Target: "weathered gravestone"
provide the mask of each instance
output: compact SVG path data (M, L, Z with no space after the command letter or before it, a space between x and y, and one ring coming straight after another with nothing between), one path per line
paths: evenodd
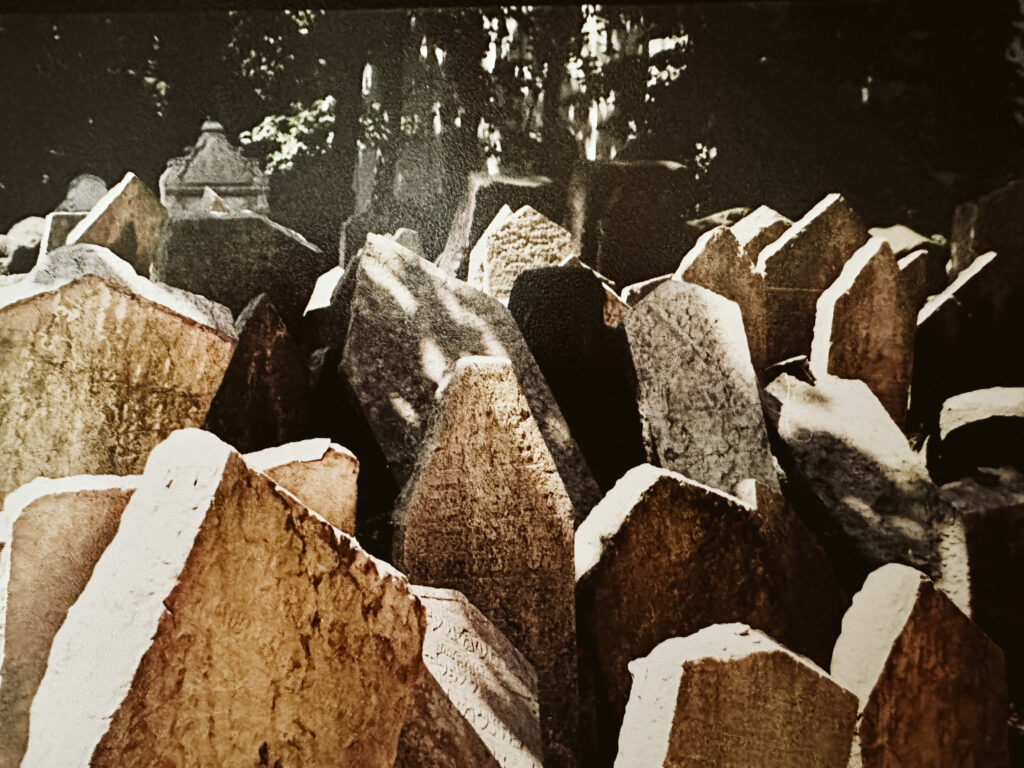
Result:
M425 254L418 232L413 229L402 227L394 232L391 236L398 244L406 248L417 255L425 258Z
M45 219L37 216L30 216L12 225L6 236L6 249L9 260L7 266L7 274L21 274L29 272L37 262L40 250L42 237L45 226Z
M949 768L1008 766L1007 743L1007 694L1003 652L919 571L903 565L889 564L871 573L843 620L843 632L836 645L831 666L832 678L859 698L858 731L851 764L871 768L878 766Z
M646 465L628 471L576 531L575 549L578 643L580 654L582 740L589 764L609 764L629 690L628 663L670 637L689 634L707 625L740 620L762 629L824 662L837 632L842 603L825 559L808 552L806 535L778 509L748 507L737 499L665 470ZM813 586L799 585L800 580L817 580Z
M879 237L887 241L898 260L915 253L921 254L921 266L923 273L923 287L926 295L941 292L949 282L946 272L946 264L949 257L949 247L944 238L938 235L926 237L905 226L897 224L889 227L874 227L869 229L869 236Z
M267 475L276 483L293 495L306 507L320 515L333 526L350 535L355 535L357 488L359 461L351 451L324 438L312 438L246 454L243 458L251 468Z
M341 368L355 394L399 484L403 484L410 475L426 429L436 405L435 395L461 357L476 355L507 357L512 361L524 393L581 520L601 495L549 388L509 311L498 301L455 279L387 238L370 235L358 261L349 267L331 302L338 304L337 337L343 334Z
M228 311L206 299L148 281L106 249L93 246L68 246L47 254L28 277L0 287L0 497L40 475L54 477L82 474L131 474L141 471L150 449L176 428L201 425L235 348L235 334Z
M332 260L299 234L262 216L245 212L212 216L205 214L181 214L172 216L168 221L164 245L152 268L152 278L208 297L225 305L237 316L253 298L263 293L267 294L289 329L297 333L303 311L318 277L333 266Z
M622 298L627 305L631 307L637 304L664 282L672 278L674 274L666 274L627 286L621 291Z
M79 174L70 182L64 199L54 210L58 212L88 212L108 191L106 183L103 179L93 174Z
M630 663L633 682L620 737L615 768L734 766L755 765L774 768L846 768L857 717L857 699L809 660L785 648L766 635L743 624L717 624L689 636L666 640L645 657Z
M308 511L266 477L248 468L242 457L209 433L188 430L175 433L152 452L139 487L123 512L119 529L54 639L46 671L31 708L31 731L23 766L87 765L115 766L263 764L392 766L399 734L422 666L423 611L401 574L365 554L354 541Z
M119 257L131 264L137 273L145 277L149 276L150 266L155 259L160 248L167 215L166 209L144 183L135 174L128 172L122 181L106 193L67 236L67 244L92 244L108 248Z
M7 495L0 519L0 723L0 765L18 766L28 744L30 705L46 669L51 644L68 611L86 585L97 560L116 533L122 513L139 483L138 476L79 476L55 480L39 478Z
M778 481L771 459L757 381L751 362L742 315L737 304L702 287L672 280L659 287L631 310L625 322L638 381L638 397L649 461L729 493L739 481L750 477L777 489Z
M867 232L843 197L832 193L821 201L777 239L760 251L756 269L764 277L766 292L766 343L768 363L810 352L817 299L838 277L847 259L868 240Z
M310 379L305 356L293 338L268 297L261 293L243 310L235 324L238 344L206 416L204 427L240 451L249 452L297 440L309 433L314 416L310 406Z
M427 628L423 646L423 658L426 669L417 686L415 698L399 740L396 768L543 768L543 751L537 694L537 676L532 666L502 633L459 592L412 585L411 590L425 607Z
M571 236L567 231L529 206L524 206L513 213L498 213L493 226L489 226L470 252L467 282L507 305L514 281L525 269L558 265L571 251Z
M834 283L818 297L810 361L811 372L816 376L832 375L844 379L859 379L867 384L897 425L903 427L908 407L917 311L912 301L902 290L897 262L887 242L880 238L873 238L853 254Z
M932 291L927 284L927 251L919 250L897 259L899 274L900 289L908 302L914 309L916 322L916 316Z
M950 398L943 405L939 419L938 432L928 440L928 467L934 479L941 484L971 474L976 467L1013 466L1024 472L1024 387L995 387L961 394Z
M196 145L183 156L171 159L159 180L160 200L172 216L182 213L205 213L211 209L204 197L206 188L212 188L233 210L248 210L258 213L268 213L269 180L261 171L257 161L244 157L238 149L232 145L220 123L208 119L202 126Z
M745 260L756 264L761 251L766 247L777 240L792 226L793 222L768 206L762 205L732 225L730 230L736 239Z
M561 411L600 488L606 491L629 469L645 460L640 418L636 402L636 379L625 331L607 327L603 313L606 303L604 286L587 267L546 267L524 271L516 280L509 298L508 307L553 393Z
M990 251L1005 253L1012 258L1018 259L1024 256L1024 230L1020 222L1024 209L1024 179L1017 179L973 201L960 205L954 213L950 241L950 278L956 277L980 256Z
M394 563L416 583L459 590L499 628L537 669L546 765L569 765L576 749L577 685L573 583L573 507L542 434L516 378L515 367L507 360L477 357L458 361L422 446L416 469L395 505Z
M47 215L40 243L40 251L38 255L42 256L51 251L66 244L68 236L78 223L82 221L89 213L79 212L55 212Z

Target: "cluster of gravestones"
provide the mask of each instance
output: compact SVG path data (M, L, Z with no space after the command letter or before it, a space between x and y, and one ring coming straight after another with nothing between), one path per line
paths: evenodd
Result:
M170 164L158 197L131 173L110 190L89 188L43 220L38 247L0 285L0 766L303 765L402 766L1008 766L1008 701L1024 697L1024 614L1017 605L1024 582L1024 227L1024 185L1012 185L957 212L951 247L901 227L867 231L841 195L829 195L795 223L764 206L692 222L644 219L652 195L664 195L666 163L594 164L561 199L542 179L473 179L443 253L431 262L413 230L365 234L360 248L335 259L265 215L265 187L210 123L194 150ZM693 246L673 253L668 233Z

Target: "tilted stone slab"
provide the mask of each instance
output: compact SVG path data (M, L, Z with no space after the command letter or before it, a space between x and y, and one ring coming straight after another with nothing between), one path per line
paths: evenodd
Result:
M577 714L572 504L508 359L470 358L458 362L422 447L416 469L395 505L394 563L416 583L459 590L489 618L536 668L547 764L574 752Z
M502 633L459 592L412 585L411 590L425 607L427 628L423 648L425 670L417 687L415 699L399 740L396 768L463 768L468 765L483 768L543 768L543 751L537 694L537 676L532 666Z
M873 238L853 254L836 280L818 299L810 361L811 371L816 376L831 375L845 379L858 379L865 382L898 426L904 425L909 399L917 311L911 299L902 292L898 264L887 242L880 238Z
M392 766L398 738L422 665L423 611L401 574L364 553L352 538L339 532L245 464L243 458L211 434L188 429L174 434L152 452L140 485L122 514L120 527L54 639L47 670L32 705L30 738L23 766L87 765L115 766L264 764Z
M1024 179L1016 179L976 200L957 206L952 221L950 243L950 277L956 277L980 256L990 251L1004 252L1017 259L1024 253L1024 230L1019 221L1024 210Z
M40 243L40 256L66 244L68 236L78 223L84 219L89 213L75 212L62 212L56 211L47 215Z
M939 293L949 282L946 272L946 265L949 258L949 246L943 237L936 235L928 238L905 226L897 224L889 227L874 227L869 229L870 237L882 237L888 242L898 260L914 253L921 253L922 269L924 273L923 281L926 294Z
M686 637L673 638L658 645L650 654L629 664L633 683L620 737L615 768L734 766L753 764L775 768L846 768L857 717L857 699L809 660L785 648L766 635L743 624L717 624Z
M901 289L909 304L914 307L915 317L927 299L930 292L927 282L927 251L919 250L897 259Z
M116 532L124 509L138 485L139 476L79 476L53 480L41 477L7 495L0 518L0 701L0 765L19 765L28 741L30 705L46 669L51 644L68 611L86 585L96 563Z
M626 286L622 291L622 297L626 304L631 307L637 304L664 282L671 279L674 274L666 274Z
M859 698L859 723L852 764L870 768L877 766L923 767L1008 766L1007 739L1007 693L1003 652L919 571L901 564L888 564L871 573L843 620L843 631L835 647L831 668L832 677Z
M445 383L460 358L477 354L511 358L525 395L575 507L577 518L581 519L601 495L548 386L511 315L501 303L454 278L385 237L370 235L358 261L350 267L335 293L340 325L345 326L341 366L400 485L410 476L428 424L437 405L435 393Z
M777 240L792 226L793 222L768 206L762 205L731 226L730 230L739 244L744 259L756 264L760 253L769 245Z
M128 172L121 182L108 191L67 236L67 245L90 244L106 247L131 265L139 275L149 277L151 264L156 258L162 243L163 232L168 213L159 200L135 174Z
M69 246L46 254L32 273L19 281L0 285L0 497L38 476L58 477L79 474L131 474L140 472L152 447L177 428L201 425L235 348L235 334L228 311L206 299L148 281L107 250L96 246Z
M944 403L940 414L938 432L928 440L928 469L937 482L948 482L971 474L976 467L1013 466L1024 472L1024 387L994 387L961 394L950 398Z
M267 475L276 483L292 494L309 509L315 511L336 528L351 535L355 535L357 488L359 461L351 451L325 438L314 438L266 449L244 455L245 461L250 467Z
M748 349L742 315L736 303L699 286L672 280L659 287L630 311L625 323L637 375L640 412L643 419L649 461L729 493L739 481L750 477L777 489L777 475L772 464L757 382Z

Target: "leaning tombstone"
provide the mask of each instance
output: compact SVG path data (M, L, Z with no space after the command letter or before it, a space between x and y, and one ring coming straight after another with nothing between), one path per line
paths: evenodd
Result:
M762 205L732 225L730 230L738 242L744 258L752 263L756 264L761 251L766 247L777 240L792 226L793 222L768 206Z
M961 394L948 399L943 405L940 415L938 429L928 440L927 454L929 470L938 483L944 483L970 475L976 468L1005 466L1024 471L1024 387L994 387Z
M47 215L40 243L40 256L66 244L68 236L78 223L82 221L88 214L87 212L60 212L56 211Z

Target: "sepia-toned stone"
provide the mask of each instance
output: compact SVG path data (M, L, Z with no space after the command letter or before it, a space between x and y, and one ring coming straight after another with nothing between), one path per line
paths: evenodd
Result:
M246 454L243 458L251 468L267 475L276 483L293 495L309 509L318 513L333 526L350 535L355 535L357 488L359 461L351 451L324 438L312 438Z
M68 611L83 590L98 559L116 533L123 510L140 482L138 476L79 476L53 480L41 477L7 495L0 519L0 707L0 765L17 766L23 757L29 734L29 713L32 700L45 672L51 644Z
M121 182L108 191L67 236L67 245L92 244L108 248L120 258L131 264L137 273L149 278L151 264L155 259L161 246L167 211L157 198L135 174L128 172Z
M423 611L401 574L365 554L352 538L335 530L264 476L248 468L241 456L209 433L187 430L175 433L153 451L138 489L125 509L117 532L55 637L46 672L31 707L31 731L23 766L87 765L115 766L263 764L392 766L399 734L422 667Z
M672 278L674 274L666 274L627 286L622 291L622 299L631 307L637 304L664 282Z
M843 620L843 631L835 647L830 671L835 680L859 698L859 719L852 764L870 768L878 766L953 768L1009 765L1007 750L1007 695L1003 652L922 573L907 566L893 563L879 568L868 577Z
M82 474L132 474L141 471L150 449L175 429L202 424L235 348L235 333L227 310L203 298L148 281L105 248L78 245L60 248L44 256L31 274L16 282L0 285L0 497L40 475L54 477Z
M777 240L792 226L793 222L768 206L762 205L732 225L730 229L739 244L744 260L756 265L760 253L769 245Z
M425 671L417 687L415 699L399 740L396 768L543 768L543 751L537 694L537 676L532 666L502 633L458 591L412 585L411 590L424 606L427 626L423 647Z
M47 215L40 243L40 256L66 244L68 236L78 223L82 221L89 213L79 212L59 212L55 211Z
M689 636L667 639L646 656L630 663L633 683L620 736L615 768L737 766L754 764L768 768L846 768L856 723L857 698L811 661L788 650L760 631L737 623L713 625Z
M986 194L978 199L958 206L954 213L950 241L950 277L954 278L973 263L978 257L990 251L1005 253L1012 258L1019 258L1024 248L1024 231L1021 227L1020 220L1024 207L1024 179L1016 179Z
M940 414L938 431L929 439L927 453L929 470L937 482L944 483L972 474L977 467L1013 466L1024 472L1024 387L994 387L960 394L950 398L944 403Z
M402 227L395 231L391 236L396 242L422 258L426 257L418 232L413 229Z
M912 254L920 254L921 266L923 273L923 285L927 295L941 292L949 282L946 272L946 264L949 258L949 246L945 239L938 235L926 237L905 226L896 224L887 228L875 227L869 229L870 237L882 237L888 242L896 258L900 260Z
M574 598L573 593L573 507L527 401L519 387L513 365L508 360L476 357L459 360L423 443L417 467L395 505L394 563L416 583L459 590L493 622L537 669L546 762L560 764L576 750L577 707Z
M751 477L773 488L779 485L771 460L758 386L750 358L743 319L737 304L702 287L672 280L659 287L631 310L625 321L638 381L638 395L649 461L729 493L740 480Z
M897 259L900 288L907 301L914 311L916 331L916 315L924 304L930 292L927 283L927 251L922 249Z

